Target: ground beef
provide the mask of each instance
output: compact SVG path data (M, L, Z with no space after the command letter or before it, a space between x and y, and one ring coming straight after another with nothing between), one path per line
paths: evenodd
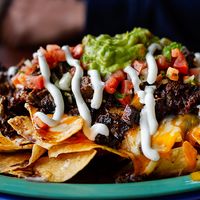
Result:
M124 137L124 133L130 128L121 118L121 116L112 113L112 114L107 111L105 114L100 114L95 122L100 123L106 124L110 132L108 137L98 134L96 138L95 137L95 142L99 144L103 144L109 146L113 148L119 148L120 145Z
M140 110L139 112L136 108L131 105L127 105L124 110L124 112L122 116L122 120L126 122L127 124L131 126L131 125L135 124L139 124L140 114Z
M196 113L197 113L197 109L196 106L200 104L200 86L197 86L189 84L184 84L180 81L169 81L167 84L159 86L155 91L156 107L155 106L156 112L156 116L158 120L162 119L166 116L172 114Z
M27 97L27 103L28 103L33 106L37 108L39 108L40 111L46 113L46 114L53 113L55 109L55 104L53 98L49 92L45 89L41 90L34 90L29 93Z
M88 102L88 100L92 99L93 95L93 91L91 81L89 76L83 76L81 82L80 90L83 97L86 102Z

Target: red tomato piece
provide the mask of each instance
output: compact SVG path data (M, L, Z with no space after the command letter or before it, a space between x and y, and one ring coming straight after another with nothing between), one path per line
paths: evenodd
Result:
M174 68L178 69L181 74L188 74L188 65L184 55L181 53L176 59L173 65Z
M131 103L131 95L126 95L125 97L121 98L118 99L118 100L122 105L126 105Z
M162 55L159 55L157 59L156 58L157 65L160 70L167 69L169 67L169 63L167 61L166 57Z
M128 80L124 80L123 82L122 80L121 87L121 93L124 94L130 94L133 87L133 86L132 82Z
M80 59L83 54L83 45L81 44L79 44L75 46L72 51L72 56L76 59Z
M147 67L147 66L146 62L142 61L135 60L133 64L132 65L134 68L138 73L139 75L143 69Z
M119 70L117 71L111 75L107 81L106 80L105 87L105 91L110 94L114 94L115 93L118 86L120 82L124 80L126 77L125 73L121 70Z

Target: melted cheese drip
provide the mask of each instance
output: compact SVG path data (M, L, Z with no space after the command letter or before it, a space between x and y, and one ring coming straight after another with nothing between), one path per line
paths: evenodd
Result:
M60 91L55 85L50 82L50 70L46 60L44 56L40 50L38 50L38 54L37 52L40 69L42 75L44 80L44 84L45 88L49 91L52 96L54 100L55 106L55 111L52 118L49 118L48 116L41 112L36 112L35 115L36 116L40 118L44 123L51 127L56 125L61 119L64 113L64 103L62 95Z
M98 109L99 109L102 103L103 95L104 84L101 80L100 76L97 70L89 70L88 73L90 76L92 85L94 92L93 97L91 101L91 108Z
M87 123L88 126L91 126L92 121L90 112L85 102L84 101L80 91L80 82L83 75L83 70L80 65L80 62L72 57L68 46L63 46L62 48L65 52L66 60L70 66L74 66L76 69L75 73L72 79L72 91L74 95L78 109L80 114ZM100 77L97 72L91 72L90 70L89 74L92 76L95 75L91 79L92 84L94 89L93 104L94 107L100 107L102 100L101 96L103 92L103 88L102 83ZM87 136L89 139L94 141L97 134L101 134L107 136L109 135L109 131L108 127L105 124L97 123L90 128L90 132ZM95 77L96 78L98 79L96 81ZM98 97L99 98L101 99L99 101Z

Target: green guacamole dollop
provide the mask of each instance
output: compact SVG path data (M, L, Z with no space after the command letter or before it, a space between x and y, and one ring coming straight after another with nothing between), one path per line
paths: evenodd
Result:
M82 61L83 65L88 67L88 69L96 69L104 76L112 73L117 70L122 69L128 65L134 60L138 59L142 60L145 56L147 48L150 44L158 39L157 37L153 36L149 30L142 28L134 28L131 32L127 32L122 34L118 34L112 37L111 35L103 34L97 37L90 35L85 36L82 41L84 48L84 52L82 57Z

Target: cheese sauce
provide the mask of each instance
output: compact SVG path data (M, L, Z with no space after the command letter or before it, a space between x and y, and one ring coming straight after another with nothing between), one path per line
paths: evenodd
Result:
M71 66L74 66L76 69L75 73L72 79L71 88L72 86L72 91L74 95L78 109L80 114L87 123L87 125L91 126L92 121L90 111L82 97L80 90L80 82L83 75L83 70L81 66L79 61L73 58L71 54L68 46L63 46L62 48L65 52L66 59L67 63ZM101 81L100 76L96 70L91 70L88 72L91 78L92 87L94 88L94 93L91 105L93 108L97 109L101 106L103 95L103 85ZM90 128L90 135L89 139L94 141L97 134L101 134L107 136L109 135L109 130L108 128L105 124L97 123Z
M52 96L54 100L55 106L55 111L52 118L49 118L48 116L41 112L36 112L35 115L36 116L40 118L44 123L51 127L56 125L61 119L64 113L64 103L62 95L60 91L55 85L50 82L50 74L51 76L50 70L45 57L39 49L37 53L39 65L40 66L40 70L44 80L44 84L45 88L49 91Z

